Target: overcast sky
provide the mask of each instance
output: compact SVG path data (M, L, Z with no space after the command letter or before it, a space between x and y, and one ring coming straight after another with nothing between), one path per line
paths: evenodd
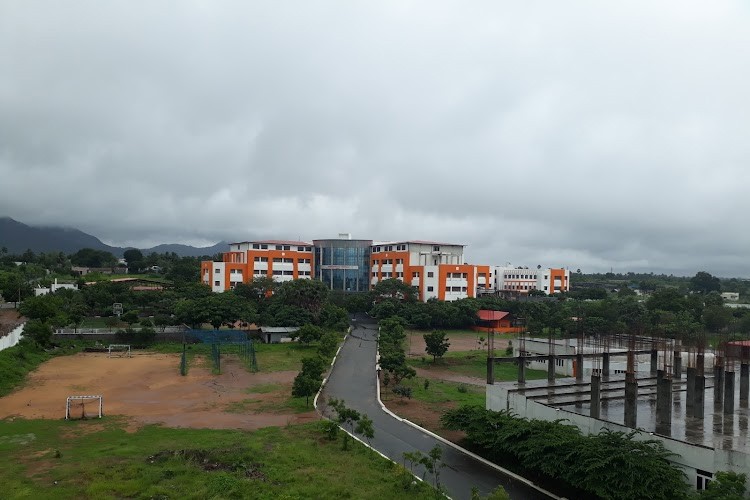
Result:
M354 238L381 240L423 239L466 244L469 263L558 266L587 271L649 271L691 275L702 269L721 276L750 276L750 7L746 1L426 1L101 1L0 0L0 213L31 225L75 226L112 244L142 246L171 242L202 244L259 238L314 239L350 232Z

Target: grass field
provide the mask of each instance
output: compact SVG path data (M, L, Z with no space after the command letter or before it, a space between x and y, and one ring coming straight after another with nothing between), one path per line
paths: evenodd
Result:
M100 421L47 421L26 420L4 421L0 427L0 478L4 498L155 498L164 499L201 498L301 499L312 498L407 498L421 499L434 498L435 494L427 485L419 484L406 491L403 486L412 482L404 480L399 468L357 443L343 452L340 443L325 440L319 423L282 427L270 427L253 432L180 429L148 426L130 434L124 431L125 422L110 417Z
M443 412L445 403L454 403L458 406L465 405L485 405L485 388L481 387L435 379L427 379L419 377L416 377L402 381L400 385L412 388L412 398L416 400L424 402L431 409ZM386 393L385 389L383 392L386 402L391 401L398 401L400 397L391 393L390 389ZM429 386L425 389L425 380L429 380Z
M414 367L430 370L440 370L478 378L486 379L487 367L487 355L482 351L449 351L434 364L431 357L408 360L408 363ZM495 380L499 382L517 380L518 367L511 363L497 363L494 368ZM545 379L548 372L541 370L533 370L527 368L526 373L527 380Z

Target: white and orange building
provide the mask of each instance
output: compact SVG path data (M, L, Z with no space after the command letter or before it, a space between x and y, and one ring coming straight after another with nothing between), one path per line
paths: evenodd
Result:
M421 301L433 299L449 301L506 291L520 296L532 290L540 290L550 295L570 290L569 270L563 269L530 269L467 264L464 259L464 245L460 244L415 240L381 243L364 240L352 240L341 234L339 239L327 240L316 240L312 243L299 241L267 240L231 243L221 262L205 261L201 263L201 281L216 292L232 289L239 283L248 283L259 277L270 277L279 282L301 279L319 278L335 289L365 291L385 279L396 278L415 288ZM352 285L348 280L326 279L326 274L333 272L348 273L347 278L356 277L358 285ZM332 245L346 254L344 264L331 261ZM350 248L355 242L356 252Z
M311 243L295 241L270 240L231 243L229 251L224 253L222 262L202 261L201 266L201 281L210 286L214 292L220 292L234 288L238 283L250 283L254 278L263 277L271 277L275 280L280 282L298 279L311 279L313 272L313 247Z
M465 245L415 240L387 243L380 243L372 245L370 270L372 287L383 279L395 278L401 280L417 289L420 300L425 301L430 299L453 300L476 296L477 288L491 287L490 266L479 266L465 263L463 252Z

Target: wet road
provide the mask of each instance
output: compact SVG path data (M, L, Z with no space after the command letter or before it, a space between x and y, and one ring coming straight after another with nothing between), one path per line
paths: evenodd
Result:
M442 461L446 465L441 469L440 478L448 493L454 499L470 499L472 487L476 486L484 496L500 485L504 487L512 499L540 499L553 498L515 478L508 476L492 467L391 416L382 409L377 399L376 373L375 366L377 325L354 322L355 327L342 348L327 383L322 392L325 399L334 398L343 399L347 406L368 415L374 422L375 436L371 443L374 448L398 463L403 463L402 453L418 450L425 454L437 444L443 449ZM428 474L426 481L433 480Z

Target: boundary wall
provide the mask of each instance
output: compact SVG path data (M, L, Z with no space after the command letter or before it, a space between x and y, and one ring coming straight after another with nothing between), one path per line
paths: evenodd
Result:
M9 333L4 336L0 337L0 351L1 351L14 346L20 341L25 324L26 323L22 323L15 328Z
M670 460L673 464L683 470L686 476L686 482L695 488L697 483L698 471L708 471L714 475L719 471L732 471L750 475L750 454L741 451L720 449L685 442L638 429L635 439L660 441L668 451L677 454ZM486 385L486 409L495 411L510 410L519 417L549 421L566 420L580 429L583 434L596 434L605 429L616 432L631 433L634 429L609 421L595 418L558 408L552 407L532 400L517 392L509 392L507 387L496 385Z

